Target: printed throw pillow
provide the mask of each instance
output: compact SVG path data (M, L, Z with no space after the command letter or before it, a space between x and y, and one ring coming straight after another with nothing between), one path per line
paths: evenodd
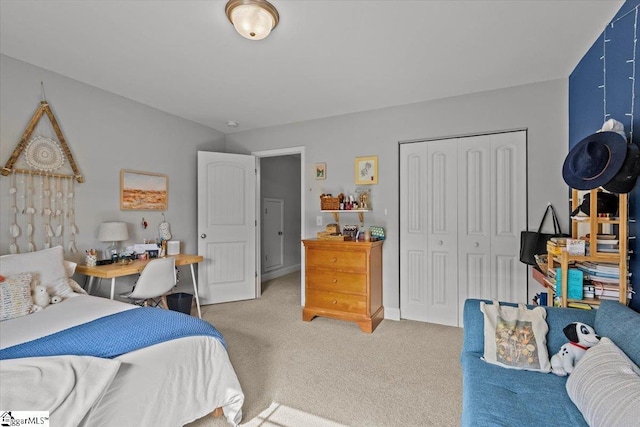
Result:
M483 360L507 368L529 370L543 372L550 372L551 368L546 343L546 337L548 330L548 326L546 322L546 310L542 307L528 309L523 303L516 307L501 305L495 300L492 305L481 302L481 310L484 315L484 351Z
M31 282L33 277L33 273L19 273L4 278L0 285L0 321L8 320L30 314L33 310L33 301L31 295Z
M616 344L607 337L602 337L597 345L589 349L577 364L567 381L566 388L569 396L589 425L593 427L624 426L638 425L638 402L640 402L640 370Z
M24 272L30 272L34 274L33 280L46 287L49 294L53 296L57 295L66 298L74 293L67 283L67 270L65 266L63 255L63 249L60 245L55 247L34 252L18 254L13 254L0 256L0 274L7 276Z

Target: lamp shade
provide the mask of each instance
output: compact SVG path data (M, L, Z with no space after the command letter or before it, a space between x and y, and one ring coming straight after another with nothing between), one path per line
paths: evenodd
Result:
M227 4L225 9L228 18L235 28L237 32L247 39L254 40L261 40L268 36L273 28L278 24L279 19L279 15L275 7L265 0L230 0Z
M100 224L98 232L98 240L105 242L115 242L124 241L128 240L129 236L128 232L127 223L123 222L105 222Z

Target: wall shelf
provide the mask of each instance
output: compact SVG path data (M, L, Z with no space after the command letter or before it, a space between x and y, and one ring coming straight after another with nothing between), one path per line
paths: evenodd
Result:
M352 210L321 210L321 212L326 213L330 213L332 214L335 221L335 222L339 224L340 220L339 221L340 213L357 213L361 225L364 225L364 213L369 211L370 213L371 209L354 209Z

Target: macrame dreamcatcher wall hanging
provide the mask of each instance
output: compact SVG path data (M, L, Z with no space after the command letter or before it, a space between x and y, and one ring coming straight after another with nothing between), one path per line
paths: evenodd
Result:
M43 99L27 126L23 135L6 164L0 172L3 176L10 176L10 212L11 224L8 231L11 239L10 253L30 252L59 245L72 253L77 253L76 240L78 229L75 223L75 181L82 183L83 179L52 111L44 96L44 89L42 85ZM44 114L49 118L49 126L41 119Z

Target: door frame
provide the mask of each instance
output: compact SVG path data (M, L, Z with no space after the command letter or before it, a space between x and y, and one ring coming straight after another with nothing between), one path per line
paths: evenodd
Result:
M304 305L305 299L305 276L301 273L305 271L305 262L304 249L302 240L306 234L305 215L305 184L306 172L305 149L303 145L294 147L266 150L251 152L252 155L256 157L256 174L257 178L256 187L256 218L260 217L261 211L261 181L260 162L261 158L283 156L300 154L300 170L301 174L300 191L300 196L301 200L300 209L301 228L300 233L301 268L300 272L301 294L301 305ZM258 220L256 230L256 259L259 260L258 271L262 271L261 246L261 224ZM261 280L256 280L256 294L258 298L261 297Z

